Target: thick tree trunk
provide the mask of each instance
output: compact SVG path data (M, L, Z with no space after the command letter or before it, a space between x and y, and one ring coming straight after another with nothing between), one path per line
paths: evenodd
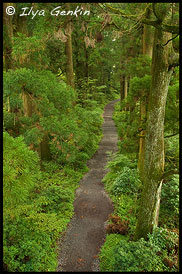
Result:
M135 237L137 239L142 237L147 238L147 234L150 233L157 224L160 202L160 193L162 185L161 179L164 171L164 128L165 108L168 88L172 72L169 68L168 61L170 42L165 46L162 45L170 38L168 34L158 29L155 30L152 64L152 77L151 84L147 117L147 122L145 142L144 176L143 177L143 189L141 197L138 219Z
M143 55L146 55L152 58L153 45L154 33L152 26L146 25L144 25L143 34ZM145 130L140 131L139 147L138 166L138 168L141 180L142 180L143 174L144 161L145 141ZM145 94L143 94L141 95L140 104L140 116L141 126L146 120L146 115L147 109L146 111L147 103L147 99ZM148 8L147 13L147 18L150 19L151 12Z
M143 34L143 54L148 56L152 58L153 42L153 31L152 26L146 25L144 25Z
M140 131L139 147L138 164L138 168L141 180L142 180L144 171L143 172L144 164L144 160L145 144L145 131L144 129ZM142 98L144 99L140 99L140 120L142 126L145 121L146 121L146 98Z
M66 70L67 84L74 88L74 77L73 68L72 51L72 43L71 32L72 34L71 17L69 16L67 16L66 23L66 29L65 31L68 39L67 39L65 51L66 53ZM66 9L69 10L70 10L70 4L68 3L66 3Z

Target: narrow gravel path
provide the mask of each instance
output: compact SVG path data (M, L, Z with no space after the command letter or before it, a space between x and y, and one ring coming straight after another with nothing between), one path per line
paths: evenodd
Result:
M90 169L80 182L80 186L77 190L74 205L75 213L68 226L66 233L60 241L60 252L58 260L58 265L57 272L99 272L99 263L98 254L101 246L103 245L105 237L105 227L108 216L113 210L112 203L106 193L105 193L103 184L101 181L108 171L105 167L109 159L107 153L108 151L117 152L117 133L112 116L114 105L118 100L116 100L109 103L105 108L103 116L104 117L103 130L103 137L95 154L87 163Z

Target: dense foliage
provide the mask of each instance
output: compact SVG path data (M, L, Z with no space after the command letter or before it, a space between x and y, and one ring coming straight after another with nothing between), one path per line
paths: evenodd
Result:
M114 203L114 214L124 220L129 221L129 228L128 232L125 236L116 233L107 235L105 243L101 249L100 255L101 265L101 271L105 272L109 271L118 272L151 272L158 271L162 272L166 271L173 272L178 270L178 242L179 238L178 234L179 220L179 175L172 175L165 179L162 188L159 221L160 227L155 229L152 234L148 234L148 241L141 239L134 242L133 239L136 227L136 223L138 211L138 202L140 198L142 185L138 174L136 157L137 147L131 146L131 135L125 136L125 144L123 140L119 140L118 144L120 152L113 155L113 159L108 163L109 173L107 173L103 180L106 189ZM115 107L114 119L117 126L119 136L123 137L123 128L128 128L128 121L129 113L124 111L120 112L120 103L117 103ZM179 139L175 136L165 140L169 140L166 143L166 151L171 151L171 155L175 160L170 163L167 161L168 157L166 152L167 169L173 168L174 163L178 163L178 156L179 146ZM129 128L128 132L132 132L133 128ZM171 138L175 138L175 142L170 141ZM137 137L132 135L135 142Z
M153 233L149 235L149 240L145 241L142 237L139 241L129 241L121 235L113 234L107 235L106 244L102 248L100 257L101 259L101 271L105 272L109 271L116 272L162 272L167 271L171 272L176 271L174 260L175 260L173 251L177 246L176 240L177 238L176 234L172 232L168 232L167 230L157 228Z

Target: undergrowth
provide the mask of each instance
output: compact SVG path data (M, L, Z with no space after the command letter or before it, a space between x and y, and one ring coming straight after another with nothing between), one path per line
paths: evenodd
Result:
M111 155L112 159L108 164L109 171L104 178L103 181L105 188L114 204L114 213L109 219L107 230L106 241L102 247L99 255L100 259L100 266L101 272L165 272L163 271L171 272L178 271L178 229L172 229L177 223L179 206L179 185L178 175L175 175L168 179L168 183L166 182L162 190L161 203L160 221L163 225L153 230L153 233L148 235L148 240L141 239L137 241L133 241L136 225L140 195L141 195L142 186L137 169L136 151L135 147L130 146L130 138L125 135L123 139L123 129L127 127L128 120L126 112L120 112L119 107L119 102L115 106L115 111L113 117L115 121L120 139L118 143L119 151L115 154Z
M53 157L52 161L40 161L37 151L32 151L27 145L23 136L16 137L10 136L6 130L3 134L3 162L4 184L3 201L4 199L3 226L3 251L4 255L3 264L4 271L11 272L52 272L56 271L57 265L57 246L56 242L65 230L73 214L74 210L73 204L75 196L75 192L84 173L88 171L86 164L86 160L90 158L97 149L98 143L102 135L100 128L102 118L95 117L96 124L92 126L92 121L90 121L90 125L95 136L90 136L85 143L82 142L81 135L78 134L75 139L80 147L80 152L75 150L75 154L69 151L71 157L62 162L63 153L58 149L57 157ZM82 134L89 134L86 131L86 122L88 127L89 125L85 116L85 128ZM80 117L80 122L84 119L84 117ZM65 155L68 155L68 151L65 151ZM53 149L57 147L53 144ZM71 149L71 144L67 149Z

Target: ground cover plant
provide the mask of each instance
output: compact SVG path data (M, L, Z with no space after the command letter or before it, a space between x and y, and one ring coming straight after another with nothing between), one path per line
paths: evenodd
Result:
M152 272L157 271L178 272L178 261L179 237L178 233L179 223L179 175L173 175L168 177L164 183L161 195L161 208L159 218L159 222L160 226L155 228L153 232L148 234L147 240L142 238L137 241L133 241L135 235L137 215L139 206L138 201L141 196L141 191L142 185L138 171L136 157L133 150L128 149L124 149L123 142L119 140L118 142L119 152L113 155L112 159L107 166L110 170L106 175L103 180L106 190L109 194L114 204L114 211L108 222L106 240L101 249L100 256L100 266L102 272ZM118 129L119 136L123 136L120 130L120 124L122 128L127 126L126 114L120 111L120 105L118 102L115 107L115 112L113 116ZM173 158L177 150L178 141L176 141L176 149L173 149ZM166 145L166 151L170 149L170 145ZM123 229L123 225L127 223L126 230ZM131 140L126 138L125 144Z

